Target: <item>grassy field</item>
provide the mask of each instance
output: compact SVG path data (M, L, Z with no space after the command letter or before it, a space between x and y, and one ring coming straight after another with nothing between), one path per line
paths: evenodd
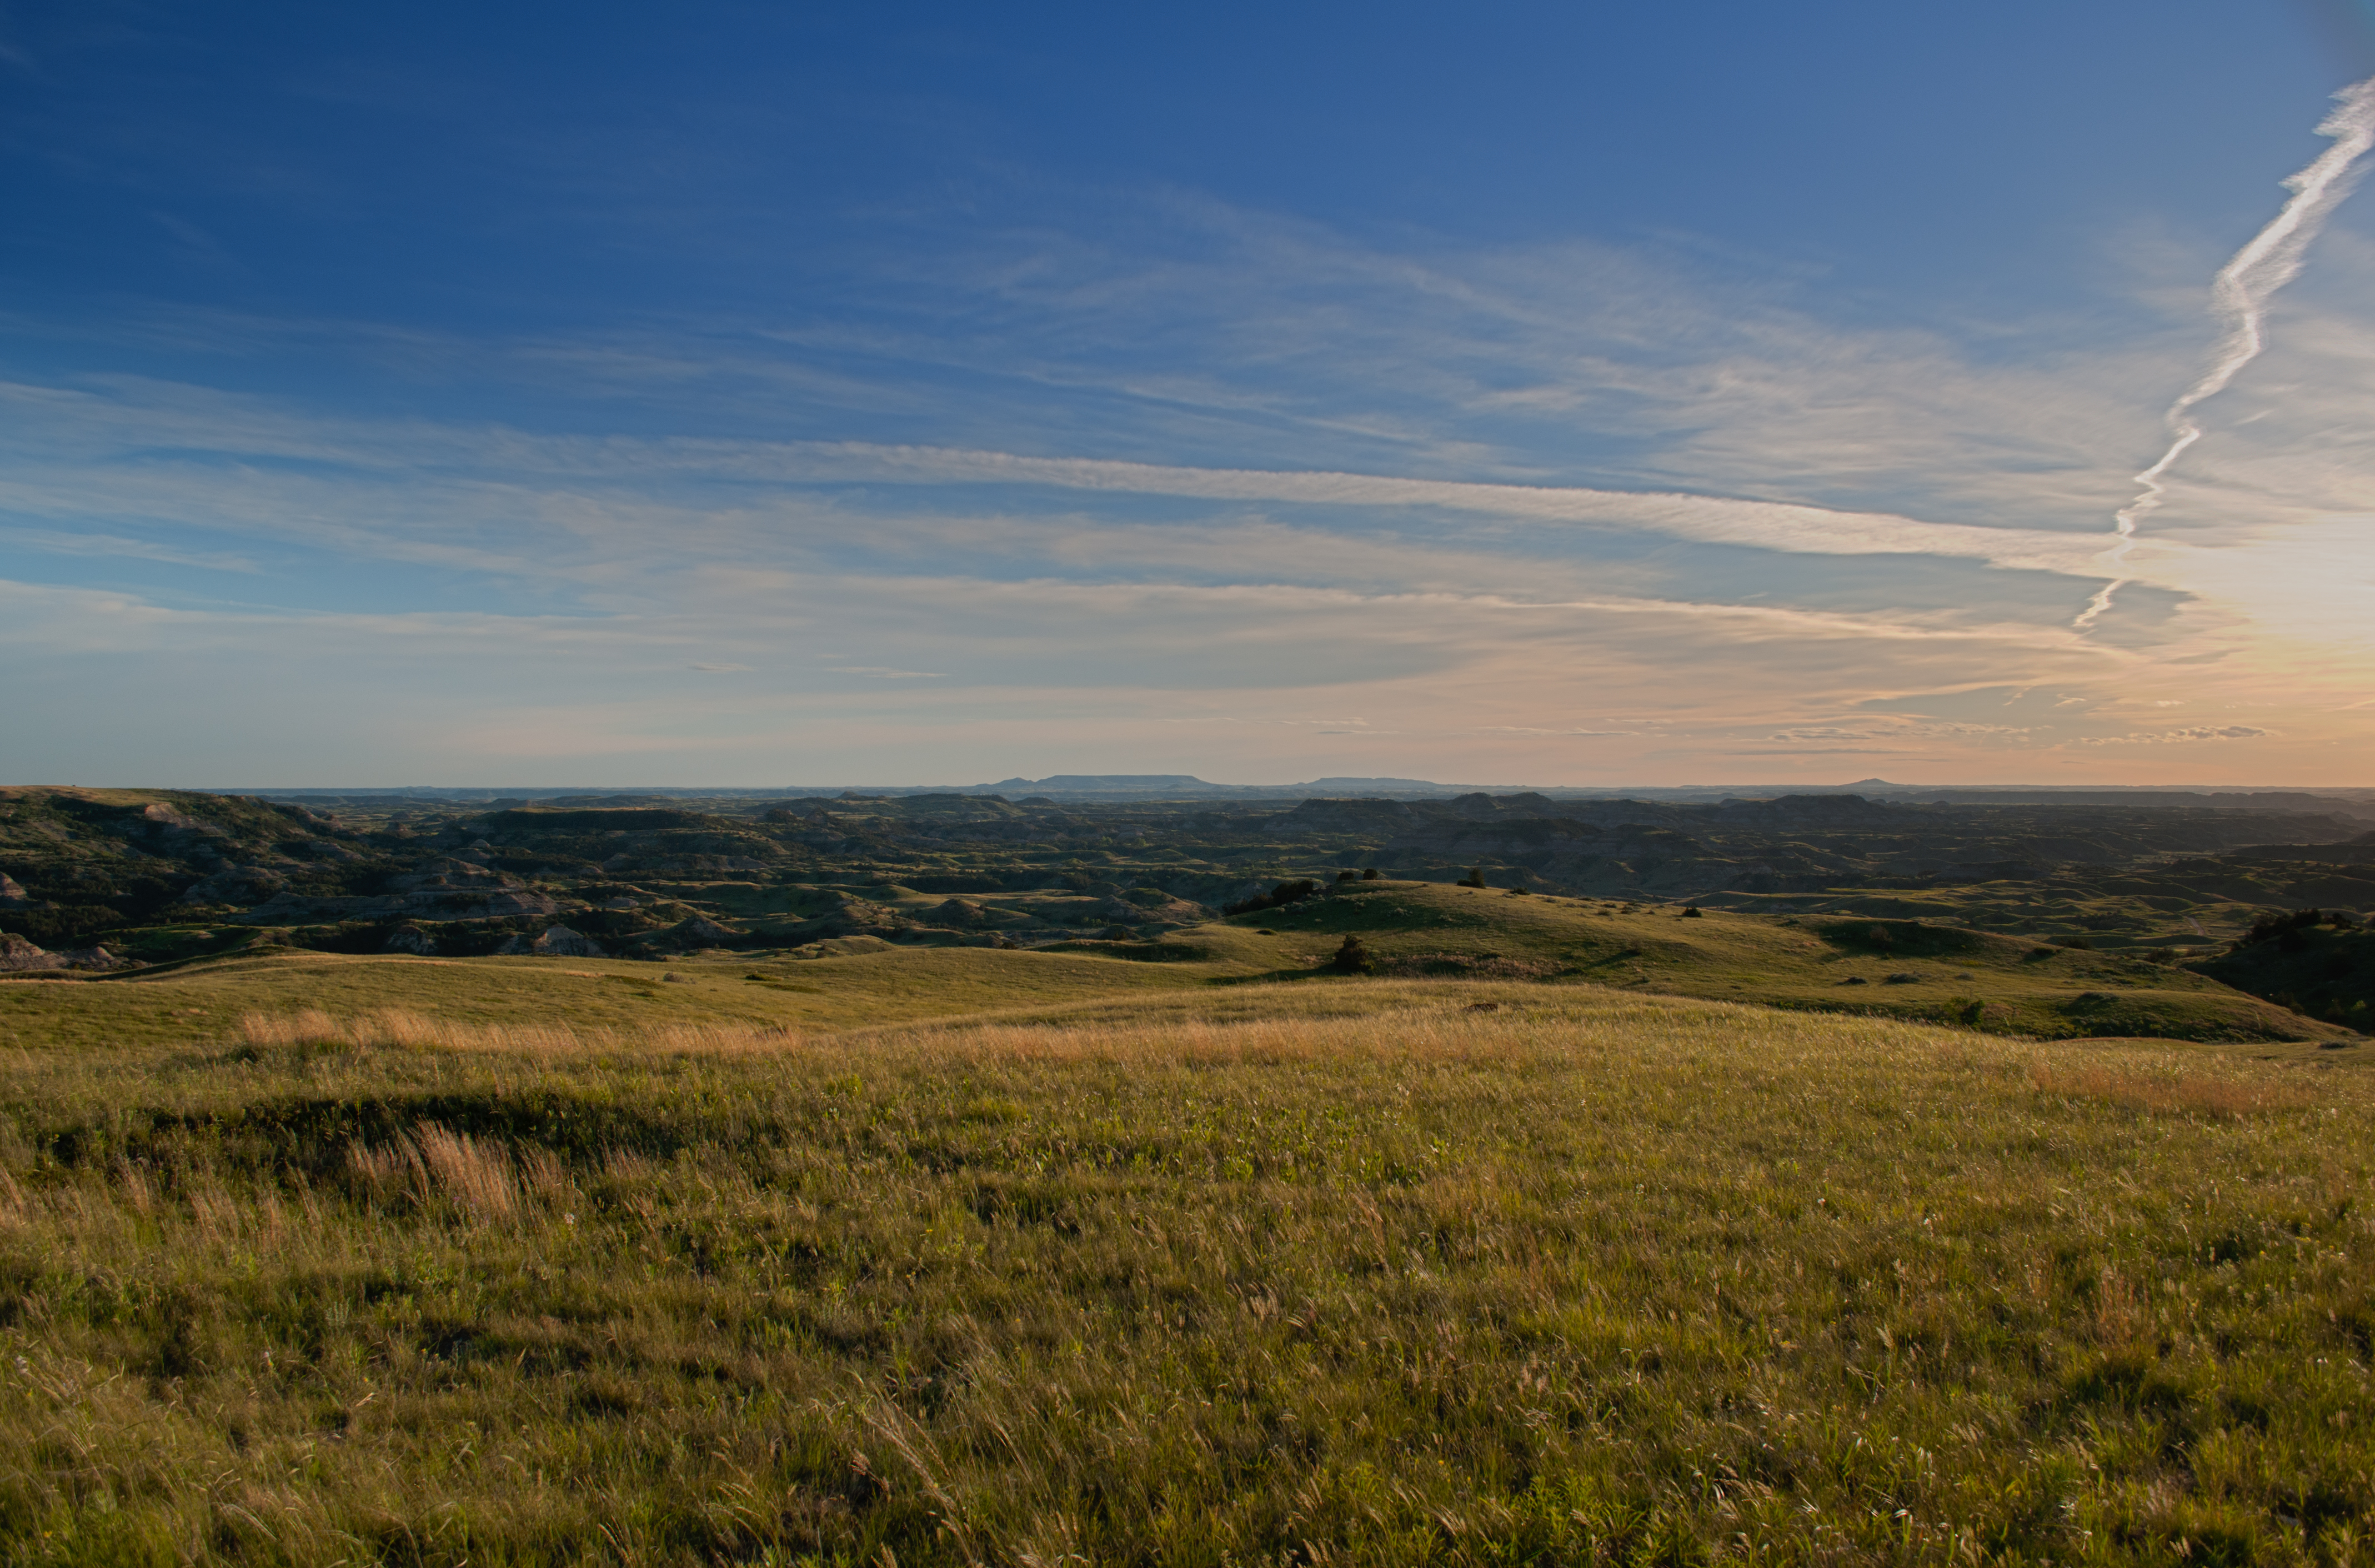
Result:
M1659 1560L2354 1562L2375 1516L2375 1237L2369 1226L2375 1083L2352 1049L2111 1040L2061 1041L1525 980L1317 979L1306 965L1364 906L1348 900L1264 913L1277 935L1210 926L1160 961L968 949L660 966L263 956L145 980L0 985L0 1562L1497 1563ZM1527 963L1593 953L1567 923L1638 949L1645 979L1713 967L1737 923L1385 889L1368 913L1379 953ZM1798 936L1807 976L1903 961Z

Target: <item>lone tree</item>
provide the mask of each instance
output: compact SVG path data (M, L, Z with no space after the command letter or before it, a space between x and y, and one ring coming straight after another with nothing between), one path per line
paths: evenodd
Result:
M1471 867L1467 877L1461 879L1458 885L1482 889L1487 886L1481 867Z
M1374 959L1360 940L1357 935L1347 933L1332 961L1332 966L1337 972L1344 973L1366 973L1374 971L1375 965Z

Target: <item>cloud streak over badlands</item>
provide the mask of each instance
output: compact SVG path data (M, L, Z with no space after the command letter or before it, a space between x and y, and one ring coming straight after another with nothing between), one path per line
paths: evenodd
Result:
M2237 384L2234 421L2197 446L2152 538L2136 541L2120 607L2080 635L2068 623L2110 572L2095 526L2150 419L2123 389L2180 370L2185 340L1984 364L1937 337L1858 332L1675 288L1610 256L1588 301L1543 256L1438 260L1418 279L1305 233L1194 288L1254 332L1285 286L1264 267L1308 265L1370 290L1331 380L1314 348L1299 383L1237 395L1227 363L1172 367L1159 397L1110 365L1034 365L1002 418L925 420L977 429L979 443L730 434L760 385L821 387L833 415L902 382L896 365L812 367L760 332L648 333L635 343L408 341L408 362L540 410L533 423L328 410L215 384L204 352L174 377L12 375L0 387L0 521L18 548L1 633L24 668L139 671L136 698L226 782L281 712L336 727L359 767L410 775L508 755L647 772L651 758L728 759L739 777L937 778L952 746L996 757L981 775L1134 765L1247 779L1364 772L1586 782L1756 772L1828 778L1837 756L1927 758L1961 777L2097 775L2129 753L2323 757L2337 721L2265 711L2272 668L2299 707L2347 703L2366 530L2346 521L2358 474L2331 435L2375 371L2375 336L2339 289L2301 288L2302 320L2261 361L2286 394L2257 404ZM1196 450L1222 418L1302 432L1258 466L1116 455ZM663 362L704 430L625 433L620 401ZM196 723L175 665L201 655L256 705ZM1623 451L1593 465L1564 459L1561 430L1622 405ZM1494 404L1527 410L1497 444L1441 437ZM1605 324L1655 314L1671 324L1664 347L1625 348ZM2041 718L1961 711L1996 687L2047 703ZM917 352L996 360L996 341L919 336ZM2375 276L2375 257L2344 245L2331 269L2344 282ZM1528 335L1495 349L1477 319L1526 323ZM2329 568L2305 595L2299 561L2310 548ZM1394 369L1464 363L1449 382Z

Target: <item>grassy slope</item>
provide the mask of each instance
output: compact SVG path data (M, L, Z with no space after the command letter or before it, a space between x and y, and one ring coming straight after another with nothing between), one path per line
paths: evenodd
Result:
M928 1018L996 1013L1095 997L1290 978L1341 984L1322 968L1348 930L1388 962L1440 954L1507 961L1554 982L1947 1022L2046 1037L2152 1036L2196 1040L2276 1041L2341 1033L2185 971L2117 955L2052 949L1979 933L1906 933L1889 951L1825 938L1825 927L1720 913L1683 920L1672 909L1608 914L1614 906L1424 883L1352 884L1321 899L1174 934L1162 943L1077 943L1061 951L892 948L864 939L838 945L876 950L794 961L720 954L667 963L522 958L445 961L278 951L104 982L0 984L0 1042L54 1038L89 1043L168 1038L198 1018L228 1030L242 1012L314 1007L342 1015L398 1008L475 1024L543 1020L598 1031L715 1023L830 1031Z
M1602 901L1557 899L1426 883L1347 883L1322 899L1238 918L1237 925L1264 924L1288 938L1288 949L1308 961L1332 953L1343 932L1358 932L1376 955L1387 960L1431 951L1497 955L1554 965L1564 977L1660 993L1979 1024L1991 1031L2050 1036L2156 1035L2187 1039L2283 1040L2334 1032L2181 969L2109 953L2046 948L2016 938L1956 931L1916 934L1896 926L1893 949L1826 938L1836 926L1867 931L1873 923L1810 919L1799 925L1712 910L1690 920L1670 907L1623 914ZM1889 974L1920 974L1911 984L1887 984ZM1862 986L1842 985L1851 974L1866 981Z
M2312 1015L2345 1021L2363 1032L2375 1020L2375 932L2363 927L2345 930L2321 925L2291 933L2286 937L2263 941L2197 964L2197 969L2207 976L2263 996L2287 996Z
M1050 1022L879 1029L836 1039L752 1035L730 1054L408 1049L259 1029L249 1044L155 1020L104 1050L19 1036L0 1112L0 1558L29 1562L1500 1562L1704 1558L2343 1561L2375 1522L2369 1145L2375 1078L2199 1046L2063 1044L1574 987L1349 980L1227 986L1049 1007ZM334 977L425 972L297 962L248 972L291 1001L330 1001ZM143 986L22 987L128 1007ZM668 1008L747 1006L722 979ZM552 978L526 965L462 965L470 975Z
M396 1008L470 1024L549 1022L586 1030L632 1030L715 1024L837 1029L1158 990L1246 970L1244 964L1122 962L1106 957L963 949L884 949L878 952L788 963L727 956L651 962L524 958L430 960L391 956L358 957L282 949L98 984L62 982L0 983L0 1043L147 1044L204 1032L229 1039L242 1013L315 1008L341 1017ZM1265 946L1248 936L1234 946Z

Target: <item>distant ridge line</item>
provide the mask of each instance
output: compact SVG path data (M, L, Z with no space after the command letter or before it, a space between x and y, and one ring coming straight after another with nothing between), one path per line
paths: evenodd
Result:
M2375 788L2360 786L2196 784L2080 785L2064 784L1904 784L1875 778L1843 784L1790 784L1550 785L1459 784L1398 777L1328 776L1298 783L1262 784L1217 784L1183 772L1016 776L987 784L891 784L465 786L449 785L254 787L207 791L291 801L397 799L463 804L691 798L786 799L865 796L986 795L1080 802L1273 800L1359 797L1450 797L1471 794L1509 795L1532 793L1552 798L1625 798L1682 803L1800 796L1857 795L1906 803L1979 804L2040 804L2100 800L2243 808L2307 796L2375 803Z

